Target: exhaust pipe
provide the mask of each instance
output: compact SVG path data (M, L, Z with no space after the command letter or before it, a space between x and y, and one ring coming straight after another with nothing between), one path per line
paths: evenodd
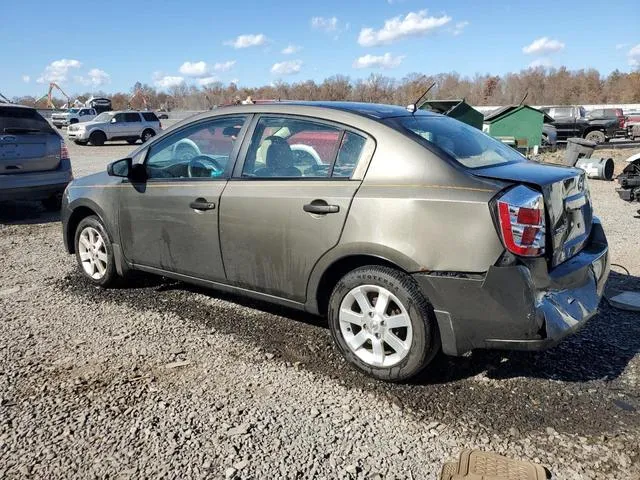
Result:
M583 169L586 173L588 178L604 180L608 181L613 180L614 170L614 162L612 158L581 158L575 163L575 167Z

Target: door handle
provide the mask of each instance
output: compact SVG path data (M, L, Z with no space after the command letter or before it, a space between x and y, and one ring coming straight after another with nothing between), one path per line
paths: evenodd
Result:
M308 213L318 214L322 215L330 213L338 213L340 209L338 205L329 205L326 201L322 200L315 200L310 203L303 206L303 210Z
M202 198L197 198L197 199L189 204L189 206L193 209L201 211L210 210L215 209L215 203L211 202L208 202L206 199Z

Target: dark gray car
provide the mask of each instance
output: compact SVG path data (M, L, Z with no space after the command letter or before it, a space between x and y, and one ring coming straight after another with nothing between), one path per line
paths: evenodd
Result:
M142 270L327 316L336 345L351 364L377 378L394 381L406 379L423 369L438 351L457 356L479 347L536 350L554 345L596 313L609 271L608 246L600 221L593 217L589 192L582 170L529 162L517 152L473 128L448 117L386 105L299 102L236 106L204 113L184 121L135 151L131 157L112 163L106 172L76 180L67 188L63 201L64 243L70 253L75 253L81 272L92 284L108 286L131 270Z
M42 200L45 207L52 210L59 209L63 191L72 179L72 169L67 149L62 138L42 116L33 108L10 104L0 104L0 200Z

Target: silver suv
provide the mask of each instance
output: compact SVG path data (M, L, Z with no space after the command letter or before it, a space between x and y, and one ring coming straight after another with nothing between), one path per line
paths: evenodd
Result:
M155 113L147 111L142 112L134 111L113 111L111 112L103 112L90 122L74 124L69 127L67 133L68 137L76 143L83 145L90 143L96 146L102 146L106 141L119 140L125 140L132 145L140 139L144 143L159 133L162 128L161 124Z
M445 116L386 105L321 102L275 103L222 108L195 116L175 126L102 172L75 181L67 188L63 201L62 219L66 249L76 255L79 269L88 282L105 287L131 270L139 270L268 301L325 316L338 348L352 365L377 378L398 382L420 372L439 350L456 356L477 348L540 350L553 345L582 326L596 312L610 268L606 235L594 216L583 170L535 163L476 129Z

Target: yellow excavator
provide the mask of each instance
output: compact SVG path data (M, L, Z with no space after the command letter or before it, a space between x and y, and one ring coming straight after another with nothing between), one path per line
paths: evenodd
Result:
M54 82L50 82L49 85L49 89L47 94L39 98L35 102L36 104L40 101L45 98L47 99L47 106L52 109L56 108L52 100L52 93L54 88L58 90L65 97L67 101L67 105L70 106L71 104L71 100L69 96L63 91L61 87Z

